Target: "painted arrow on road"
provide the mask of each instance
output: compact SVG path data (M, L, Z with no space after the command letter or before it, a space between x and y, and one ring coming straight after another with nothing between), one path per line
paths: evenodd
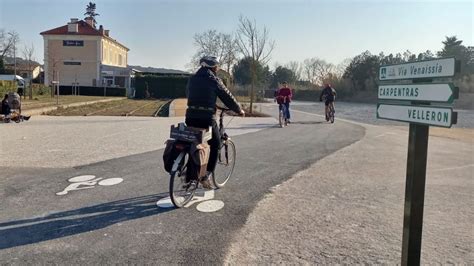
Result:
M458 99L458 88L453 86L450 82L445 84L420 84L398 85L387 85L379 86L378 99L383 100L403 100L414 101L437 102L443 102L452 103L454 99Z
M453 112L453 108L443 107L432 107L418 106L400 105L382 104L378 104L377 109L377 118L399 121L405 122L416 123L434 126L445 127L450 127L456 123L457 117L457 113Z

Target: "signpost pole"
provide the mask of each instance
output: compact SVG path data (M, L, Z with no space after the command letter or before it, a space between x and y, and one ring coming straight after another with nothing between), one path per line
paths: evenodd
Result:
M429 126L410 123L409 128L409 143L408 148L407 171L405 196L404 215L403 237L402 242L402 254L401 265L420 265L422 235L423 215L425 187L427 157Z

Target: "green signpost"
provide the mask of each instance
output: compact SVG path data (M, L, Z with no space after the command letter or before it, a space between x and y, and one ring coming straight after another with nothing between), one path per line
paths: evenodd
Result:
M420 265L424 200L429 126L435 126L448 128L457 123L457 113L453 112L452 105L453 101L458 98L458 89L451 83L434 83L432 78L447 77L453 77L457 70L455 58L443 58L434 60L413 62L397 65L381 66L379 70L379 79L382 83L378 91L377 118L406 122L409 122L409 133L405 198L401 264L406 265ZM405 84L388 84L384 81L400 80L405 79ZM442 106L431 106L432 102ZM410 80L411 84L406 84L406 80Z

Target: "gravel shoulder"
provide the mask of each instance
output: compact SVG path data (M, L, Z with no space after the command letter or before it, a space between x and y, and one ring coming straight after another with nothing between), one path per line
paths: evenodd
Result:
M59 168L74 167L126 156L157 150L164 147L164 143L169 137L169 129L172 124L183 122L183 117L160 118L148 117L122 117L104 116L78 117L35 116L27 122L19 123L0 124L0 167L26 167ZM229 122L229 133L233 136L257 131L274 126L277 122L272 118L252 118L226 117L224 121Z

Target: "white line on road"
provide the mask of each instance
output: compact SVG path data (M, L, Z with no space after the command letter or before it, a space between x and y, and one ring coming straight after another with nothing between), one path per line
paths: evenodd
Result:
M451 170L462 169L472 167L474 166L474 164L470 164L466 165L460 166L455 167L445 168L433 170L432 172L437 172Z
M368 124L357 122L335 117L337 121L341 121L357 125L362 126L371 126ZM290 112L302 113L303 114L315 116L323 118L325 117L322 115L312 113L296 110L290 109Z
M391 132L386 132L388 133L384 133L377 136L374 137L377 138L387 135L399 135L397 133Z

